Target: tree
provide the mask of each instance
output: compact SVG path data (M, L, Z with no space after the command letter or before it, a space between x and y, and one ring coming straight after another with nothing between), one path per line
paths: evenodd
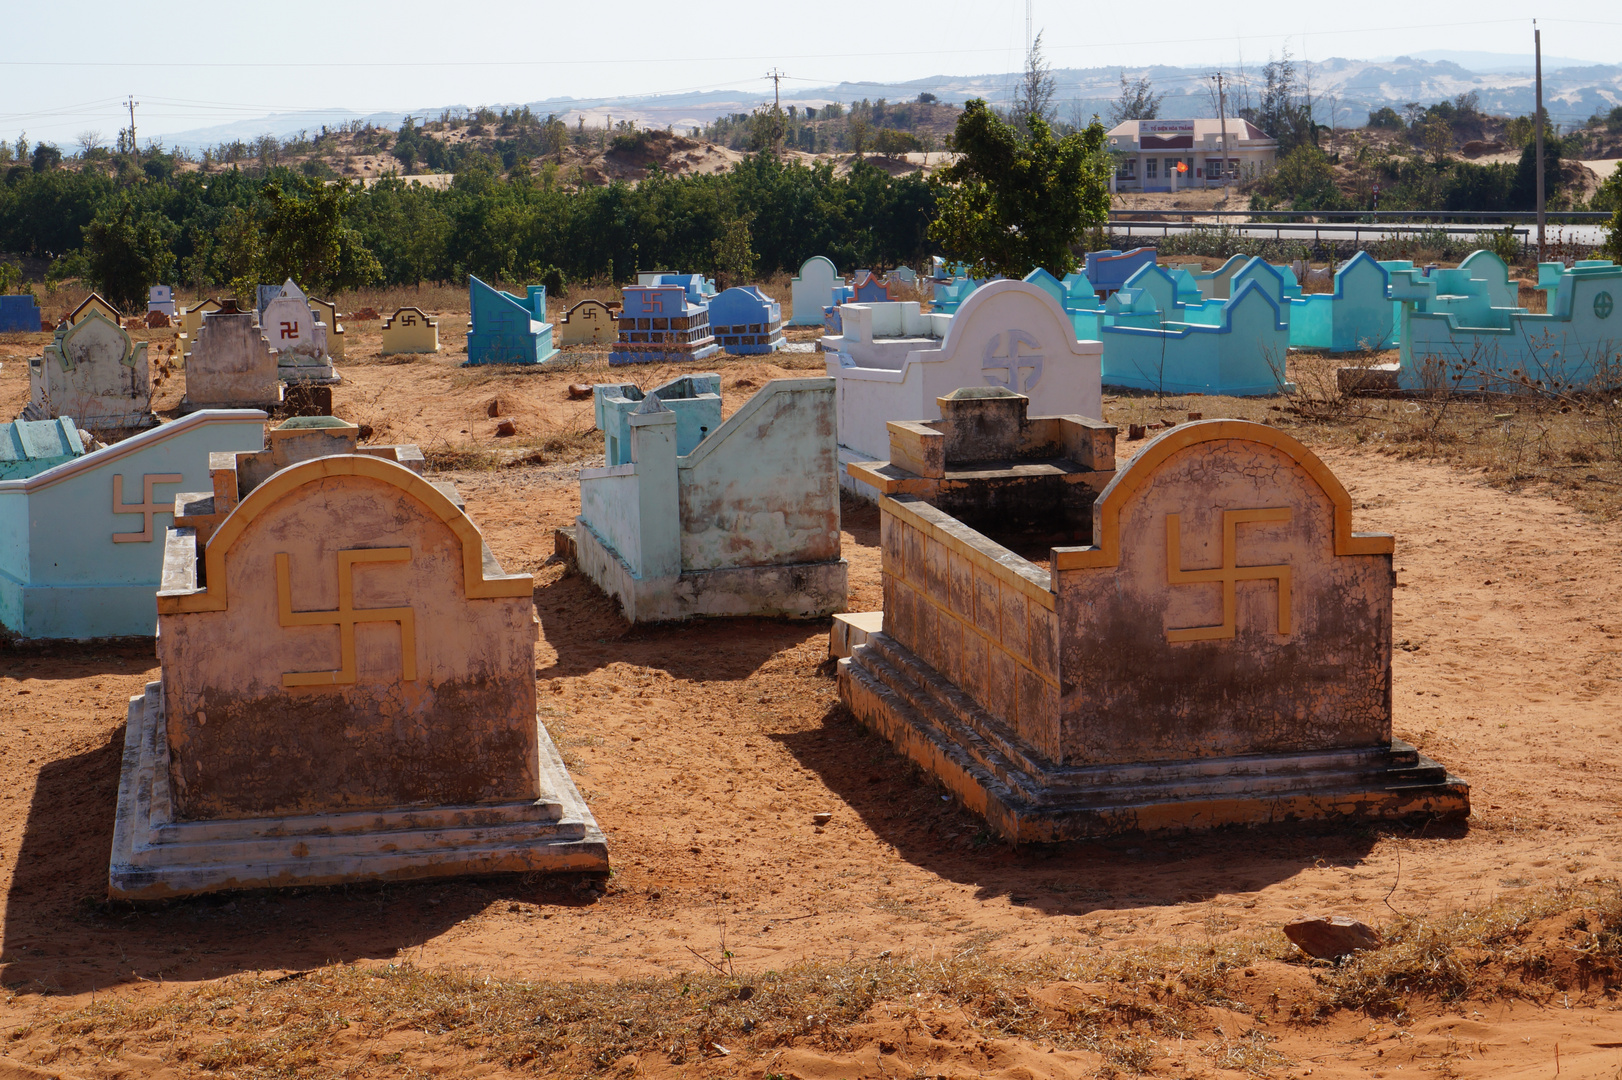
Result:
M1371 128L1391 129L1395 130L1400 129L1404 126L1403 118L1391 106L1384 106L1377 110L1369 112L1367 126Z
M924 104L928 105L937 103L939 99L935 94L926 91L920 93L917 97L916 101L920 104Z
M1444 163L1448 152L1452 146L1452 126L1440 117L1434 117L1421 125L1421 134L1424 146L1436 164L1440 165Z
M1339 208L1342 200L1336 184L1333 166L1323 152L1309 143L1297 147L1280 159L1274 171L1263 179L1259 185L1262 195L1289 199L1294 210L1330 210Z
M923 148L919 139L908 133L889 128L882 128L874 138L874 150L882 156L894 159L910 152L917 152Z
M1596 207L1609 208L1613 213L1605 228L1606 237L1603 249L1613 261L1622 262L1622 165L1619 165L1604 182L1592 201Z
M345 180L330 184L289 174L265 185L262 194L271 207L262 227L265 244L264 266L272 280L291 278L307 290L328 293L367 285L381 278L381 267L376 258L365 248L356 232L345 225L344 212L355 196Z
M34 147L31 163L34 172L38 173L51 171L60 165L62 157L60 149L53 145L41 143Z
M1278 154L1284 155L1303 144L1316 145L1315 128L1310 107L1305 99L1303 73L1298 70L1286 48L1279 59L1271 61L1263 68L1264 85L1258 106L1240 109L1240 115L1263 130L1278 142Z
M173 244L179 230L166 217L154 211L139 212L126 194L116 206L104 208L84 230L87 275L104 297L121 310L143 309L151 284L167 282L175 264Z
M1028 51L1023 77L1015 90L1013 106L1013 118L1016 125L1023 131L1027 130L1026 119L1031 116L1037 116L1050 125L1054 119L1053 100L1056 93L1056 83L1042 50L1042 33L1038 32Z
M728 287L748 281L752 278L757 259L753 250L750 229L754 214L747 214L729 222L724 226L722 234L712 242L713 263L718 287Z
M1155 94L1150 77L1146 74L1135 80L1129 80L1123 71L1120 76L1121 94L1109 108L1110 122L1112 127L1128 120L1157 119L1165 93Z
M853 112L847 122L847 131L851 150L855 157L860 160L867 143L870 126L865 114Z
M1096 117L1086 129L1057 140L1041 115L1029 116L1029 136L1023 139L1014 127L999 119L984 100L970 100L957 121L953 143L960 159L930 179L937 192L937 214L927 233L952 259L967 262L975 275L1000 274L1018 279L1039 265L1060 276L1074 269L1076 261L1071 248L1087 229L1104 224L1108 214L1111 160L1105 148L1106 133Z

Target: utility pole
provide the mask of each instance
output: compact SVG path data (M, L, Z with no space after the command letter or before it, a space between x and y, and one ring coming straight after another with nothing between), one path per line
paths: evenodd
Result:
M1223 79L1223 73L1218 72L1215 77L1217 82L1219 105L1219 117L1221 137L1221 146L1222 160L1220 168L1223 181L1224 203L1229 196L1229 170L1228 145L1225 118L1225 103Z
M777 151L777 144L781 134L780 129L781 114L780 101L780 79L786 76L778 69L774 68L765 76L774 82L774 103L771 134L772 150L775 157Z
M1535 75L1536 85L1536 200L1537 222L1537 256L1539 263L1543 261L1545 246L1545 183L1544 160L1544 117L1541 68L1541 33L1534 18Z
M130 151L132 155L138 158L138 153L136 140L135 107L141 103L134 100L133 95L129 95L126 103L129 110L130 120L129 130L130 134Z

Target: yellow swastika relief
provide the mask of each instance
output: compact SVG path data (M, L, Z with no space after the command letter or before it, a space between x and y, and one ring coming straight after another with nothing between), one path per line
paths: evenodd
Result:
M150 542L154 539L153 524L153 515L159 513L172 513L174 509L173 498L167 503L154 501L154 487L159 484L173 484L183 482L183 474L143 474L143 487L142 502L137 504L125 504L123 494L123 474L114 474L113 479L112 510L113 514L142 514L144 518L143 531L136 533L113 533L111 539L116 543Z
M1223 511L1222 564L1214 569L1182 570L1180 523L1180 515L1167 514L1167 564L1168 582L1172 585L1218 583L1222 585L1222 623L1217 625L1166 630L1168 642L1232 639L1236 637L1236 582L1243 580L1276 580L1278 588L1278 633L1285 635L1291 633L1290 610L1291 567L1286 565L1239 566L1237 562L1237 528L1240 524L1263 522L1288 522L1291 518L1291 508L1285 507Z
M350 685L357 683L357 662L354 626L364 622L398 622L401 629L402 676L404 681L416 681L414 615L411 607L357 609L353 608L353 567L356 562L409 562L413 556L410 547L342 550L338 552L338 608L325 611L292 611L289 555L285 553L276 554L276 567L280 623L283 627L337 625L340 630L342 668L333 671L283 673L283 686Z

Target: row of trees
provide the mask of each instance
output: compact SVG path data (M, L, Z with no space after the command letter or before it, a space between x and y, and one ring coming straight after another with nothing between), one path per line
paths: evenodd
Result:
M628 280L638 267L675 266L714 273L723 258L736 275L741 222L753 270L795 269L810 255L825 254L841 265L891 266L920 260L933 250L925 233L935 214L937 189L919 177L894 178L867 166L837 176L831 164L808 167L758 153L722 175L672 177L657 171L635 186L620 183L577 189L557 183L553 169L533 178L526 166L505 180L488 158L467 161L444 191L387 177L365 191L342 182L324 183L280 167L256 177L234 170L205 176L187 171L155 179L140 171L120 178L95 168L11 171L0 186L0 250L51 257L55 277L86 276L121 302L139 301L152 281L235 288L291 277L322 294L363 285L465 280L469 274L500 280Z

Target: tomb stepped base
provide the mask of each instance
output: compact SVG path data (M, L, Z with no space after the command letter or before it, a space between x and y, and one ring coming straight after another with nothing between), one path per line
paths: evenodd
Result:
M539 720L541 798L535 801L471 806L393 808L277 817L187 821L176 820L169 784L169 756L160 683L150 683L145 694L130 701L109 881L109 897L145 900L224 890L332 884L362 880L403 880L492 873L544 871L607 872L606 840L566 771L560 755Z
M877 632L838 663L839 695L862 723L888 738L901 752L941 780L1004 837L1014 842L1050 842L1138 831L1183 831L1238 824L1254 825L1310 820L1390 820L1411 817L1450 819L1468 816L1469 785L1406 743L1346 750L1252 755L1168 763L1057 767L1021 750L1004 726L889 635Z

